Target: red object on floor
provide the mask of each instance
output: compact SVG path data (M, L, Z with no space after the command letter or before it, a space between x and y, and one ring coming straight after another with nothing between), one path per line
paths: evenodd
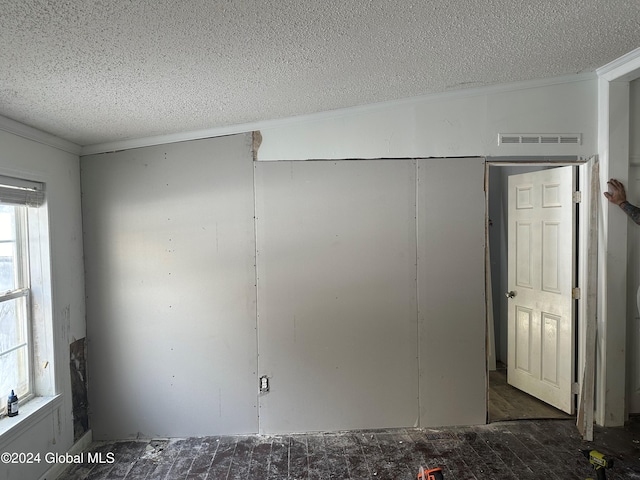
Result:
M424 470L421 466L418 476L418 480L444 480L443 474L441 468L436 468L428 470Z

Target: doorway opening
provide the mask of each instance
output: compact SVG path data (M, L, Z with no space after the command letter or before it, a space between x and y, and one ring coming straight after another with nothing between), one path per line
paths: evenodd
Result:
M549 404L547 398L535 388L522 387L515 377L523 372L515 372L513 366L523 358L519 352L517 358L513 352L523 344L514 332L524 326L525 331L535 324L542 325L538 333L526 333L533 343L524 342L528 357L525 362L544 370L545 355L543 345L535 352L537 337L544 344L548 335L545 329L545 314L544 310L535 320L535 308L531 310L533 320L527 320L527 307L515 307L514 295L520 290L521 297L526 293L522 285L514 290L514 269L509 270L509 261L515 263L513 251L520 249L520 243L515 247L513 237L509 245L509 235L514 236L513 230L509 232L509 200L513 203L514 198L509 199L509 177L529 179L529 173L534 177L546 177L556 173L536 173L569 165L575 176L571 191L578 188L578 166L582 161L546 162L488 162L487 173L487 267L488 363L488 423L509 420L550 418L563 419L574 419L575 395L570 393L571 408L562 410ZM568 260L572 285L577 285L579 260L578 255L578 207L571 199L569 209L575 209L570 233L574 246L570 254L555 255L559 260ZM570 388L574 387L578 374L578 338L577 317L578 302L571 299L571 312L568 317L571 324L571 350L570 369ZM531 375L542 379L542 388L546 388L544 371ZM545 234L533 232L530 238L538 238ZM547 263L548 260L533 259L533 263ZM554 328L552 319L548 323L551 332Z

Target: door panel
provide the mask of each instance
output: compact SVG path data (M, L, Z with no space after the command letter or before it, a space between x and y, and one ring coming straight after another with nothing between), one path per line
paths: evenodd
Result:
M574 265L574 208L572 196L574 189L574 167L561 167L509 177L508 279L510 294L509 304L508 355L508 383L568 413L573 413L574 406L572 392L575 346L572 290Z

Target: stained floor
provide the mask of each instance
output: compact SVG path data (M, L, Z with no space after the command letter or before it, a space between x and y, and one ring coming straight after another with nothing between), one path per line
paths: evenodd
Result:
M231 436L94 443L88 451L107 459L112 455L115 463L88 463L78 464L70 467L59 479L63 480L116 479L141 480L168 479L208 480L323 479L416 479L420 466L431 468L442 467L445 480L475 479L479 480L572 479L582 480L595 474L579 450L595 448L615 459L614 467L606 472L609 479L640 479L640 421L634 421L624 428L596 428L595 442L582 442L572 420L525 420L495 423L487 425L438 429L410 429L268 436Z
M519 419L569 419L569 415L513 387L507 383L507 369L505 365L498 362L496 370L489 372L489 422Z

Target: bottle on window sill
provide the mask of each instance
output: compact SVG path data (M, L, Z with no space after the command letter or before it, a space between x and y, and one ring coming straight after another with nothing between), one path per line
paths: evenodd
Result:
M11 417L18 415L18 399L17 394L16 396L13 389L11 393L8 398L7 409L7 414L10 418Z

